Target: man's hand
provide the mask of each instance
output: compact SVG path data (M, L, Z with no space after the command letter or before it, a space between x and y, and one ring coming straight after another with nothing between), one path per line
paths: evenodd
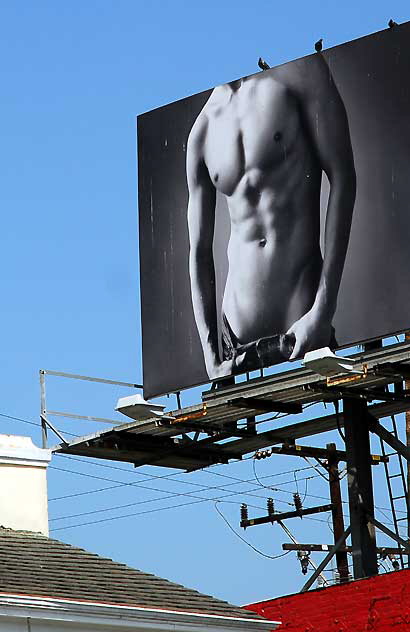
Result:
M286 333L295 337L295 344L290 360L303 357L306 352L312 350L328 346L331 338L331 318L320 313L317 309L312 308L291 326Z
M229 360L218 361L213 358L211 359L205 360L206 368L208 376L211 380L215 380L223 378L231 375L239 371L236 370L239 369L245 357L245 354L241 354Z

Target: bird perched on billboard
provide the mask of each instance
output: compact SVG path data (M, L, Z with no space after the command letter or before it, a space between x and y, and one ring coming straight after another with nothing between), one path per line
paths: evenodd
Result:
M266 70L270 69L270 66L263 58L259 57L258 64L259 68L262 70Z
M319 53L320 52L322 51L323 45L323 38L321 38L316 42L315 43L315 51Z

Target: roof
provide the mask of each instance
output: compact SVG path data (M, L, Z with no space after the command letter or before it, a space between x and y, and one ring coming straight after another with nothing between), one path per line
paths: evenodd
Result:
M40 534L24 531L17 531L0 527L0 593L4 593L90 601L101 603L118 604L155 609L165 609L219 616L245 618L256 621L263 620L259 615L210 596L204 595L194 590L127 566Z

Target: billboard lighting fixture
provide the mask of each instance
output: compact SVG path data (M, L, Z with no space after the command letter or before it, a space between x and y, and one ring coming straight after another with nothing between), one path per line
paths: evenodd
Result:
M339 357L331 351L329 347L324 347L319 349L307 352L302 361L305 367L322 376L331 377L342 374L351 374L362 375L364 371L358 371L353 368L354 360L344 357Z
M165 406L146 401L141 394L136 394L130 396L119 398L115 410L135 420L140 421L156 417L164 418L164 410Z

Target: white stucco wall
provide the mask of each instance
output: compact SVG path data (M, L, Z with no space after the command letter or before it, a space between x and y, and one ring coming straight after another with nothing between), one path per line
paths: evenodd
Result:
M38 448L32 443L31 438L9 435L0 435L0 525L8 528L38 532L48 536L48 514L46 468L51 458L51 451Z

